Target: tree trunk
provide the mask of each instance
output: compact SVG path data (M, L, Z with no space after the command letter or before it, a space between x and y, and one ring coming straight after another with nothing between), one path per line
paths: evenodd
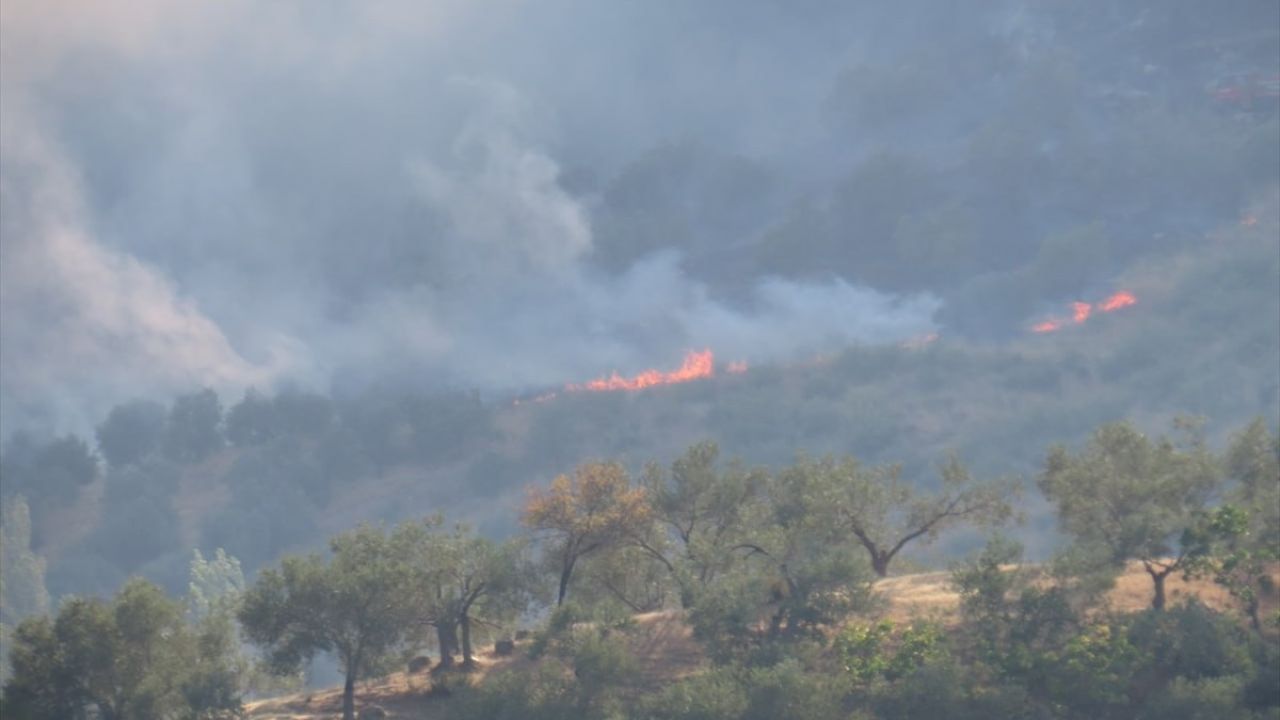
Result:
M356 677L356 668L353 666L347 669L344 686L342 703L343 709L343 720L355 720L354 699L354 689Z
M777 612L770 619L769 637L773 639L777 638L780 634L782 623L786 616L786 608L779 608Z
M454 655L458 646L456 626L452 622L442 621L436 625L440 658L437 669L447 669L454 666Z
M1259 613L1260 607L1256 595L1251 597L1247 602L1246 609L1252 629L1261 634L1262 628Z
M878 577L883 578L887 577L887 571L891 556L881 552L871 552L873 569Z
M1165 606L1166 600L1165 587L1164 583L1169 571L1158 572L1148 569L1148 572L1152 579L1154 592L1152 603L1152 608L1156 610L1163 610Z
M464 612L461 617L460 621L461 633L461 643L463 659L463 665L468 668L473 667L474 663L471 640L471 622L468 614Z
M559 583L559 589L557 601L557 607L561 606L566 596L569 583L574 566L576 558L566 557L562 567Z

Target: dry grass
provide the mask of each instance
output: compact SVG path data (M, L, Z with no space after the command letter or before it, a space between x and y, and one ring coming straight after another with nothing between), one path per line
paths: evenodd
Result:
M876 584L875 589L887 602L885 616L898 622L921 616L937 618L950 622L955 621L958 608L958 595L950 585L950 572L932 572L886 578ZM1105 604L1108 609L1123 612L1139 611L1149 607L1152 599L1152 582L1139 562L1132 562L1117 580L1114 588L1108 593ZM1228 613L1239 613L1239 608L1235 600L1221 587L1207 579L1187 581L1176 573L1167 578L1165 583L1168 605L1175 605L1191 597L1216 610ZM1264 598L1262 609L1263 616L1274 612L1280 604L1280 597ZM1280 565L1272 569L1272 580L1280 587ZM1042 578L1033 578L1039 582L1047 582Z

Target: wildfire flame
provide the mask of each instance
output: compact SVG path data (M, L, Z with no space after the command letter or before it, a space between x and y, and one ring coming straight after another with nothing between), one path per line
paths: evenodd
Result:
M1112 312L1116 310L1136 304L1137 300L1134 295L1126 291L1121 291L1114 294L1099 304L1098 308L1104 312Z
M1073 314L1073 321L1077 324L1081 324L1087 321L1090 316L1092 311L1092 307L1089 303L1081 302L1072 302Z
M1031 327L1032 332L1039 333L1050 333L1060 329L1061 323L1056 320L1046 320Z
M626 390L638 390L654 386L684 383L714 376L714 357L711 350L707 349L699 352L691 351L686 355L682 364L677 370L666 372L650 369L631 377L622 377L615 372L606 378L600 378L583 383L566 385L566 390L572 392L589 391L600 392Z
M1078 301L1071 304L1072 312L1072 321L1076 324L1083 324L1089 319L1095 309L1105 313L1110 313L1137 303L1135 295L1127 291L1118 291L1100 302L1093 304ZM1051 333L1061 329L1067 321L1063 318L1057 317L1044 320L1032 326L1030 331L1040 334Z

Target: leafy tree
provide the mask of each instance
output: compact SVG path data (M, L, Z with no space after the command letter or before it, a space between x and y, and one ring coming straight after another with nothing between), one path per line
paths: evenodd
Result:
M1074 455L1061 445L1051 449L1038 484L1046 497L1055 505L1062 528L1074 537L1078 550L1104 561L1116 572L1130 559L1139 560L1153 582L1152 608L1161 609L1165 606L1164 580L1172 573L1186 568L1193 547L1180 541L1221 481L1214 459L1193 427L1189 444L1180 447L1164 437L1154 442L1127 423L1113 423L1100 427L1082 450Z
M747 522L752 529L738 545L752 562L764 562L771 580L768 590L773 611L768 623L771 637L833 622L868 602L870 585L867 565L860 562L848 537L829 522L830 515L822 511L822 504L830 494L828 482L832 476L804 472L799 465L784 470L768 480L765 487L765 500Z
M846 626L834 640L833 648L845 671L856 682L864 684L883 678L893 680L907 675L924 664L941 660L948 655L942 628L936 624L925 622L911 624L899 630L891 620L883 620L873 624L854 623Z
M524 610L532 587L523 543L516 539L501 544L477 536L466 526L458 526L450 533L440 532L438 517L419 523L408 523L397 528L396 535L411 555L414 592L413 607L419 623L435 628L441 668L452 667L454 653L461 651L465 668L474 666L473 625L478 619L491 626Z
M354 682L400 644L411 619L411 594L408 549L395 537L368 525L331 539L332 558L327 561L318 555L286 557L278 569L266 569L246 592L238 616L248 639L265 650L272 669L280 673L296 671L304 661L321 652L335 655L344 673L343 720L354 720Z
M562 604L567 594L575 567L582 558L622 544L642 533L653 520L643 487L633 487L626 469L617 462L588 462L578 466L572 476L561 475L554 479L549 489L531 489L523 509L522 522L527 528L545 535L559 574L557 604Z
M1011 481L976 482L954 456L941 467L942 484L939 491L923 495L902 479L900 466L865 467L851 457L839 462L827 456L818 462L802 458L785 474L810 476L817 495L813 500L815 512L824 512L834 525L851 534L867 553L872 567L878 576L885 577L891 562L906 545L914 541L931 542L944 530L966 523L981 526L997 524L1007 519L1013 512L1009 500L1017 493L1017 484Z
M800 639L820 626L833 623L859 607L865 607L869 599L870 573L848 538L828 521L830 516L818 507L826 493L825 477L812 473L784 471L766 481L761 502L752 505L733 548L739 558L730 572L723 573L702 592L690 615L696 637L713 645L713 653L727 658L750 644L763 618L768 641Z
M1260 615L1261 598L1264 593L1275 592L1270 570L1280 553L1275 545L1257 542L1251 530L1250 515L1234 505L1223 505L1213 510L1183 538L1195 548L1189 553L1184 569L1188 577L1209 576L1242 605L1252 627L1258 631L1263 630Z
M1227 477L1235 483L1228 496L1229 503L1212 511L1200 527L1199 540L1205 544L1188 569L1192 575L1208 575L1244 605L1245 612L1255 630L1261 630L1260 605L1262 595L1275 592L1270 569L1280 557L1280 437L1269 432L1263 420L1257 419L1235 437L1224 458Z
M650 504L664 536L657 539L639 538L639 545L659 560L672 574L681 587L681 602L686 608L692 604L697 588L704 587L733 563L733 546L744 529L744 522L754 504L759 502L766 478L763 472L747 470L735 464L723 472L716 467L719 454L718 446L712 442L704 442L691 447L672 463L669 473L652 464L646 471L644 481Z
M731 666L712 668L680 680L663 689L661 693L649 697L644 705L648 717L657 720L721 720L741 717L747 710L749 701L747 688L743 685L740 669Z
M645 613L663 608L670 594L673 582L672 571L646 550L636 544L626 544L593 554L582 562L575 571L575 596L578 604L596 610L604 610L609 606L622 607L633 613Z
M31 522L29 509L22 495L5 499L0 520L0 680L8 676L8 651L11 633L15 625L26 617L48 613L49 597L45 584L45 561L31 551Z
M5 496L21 493L26 497L33 513L39 518L46 511L59 504L72 501L82 487L93 482L98 477L98 462L87 443L76 435L69 435L43 442L38 441L27 435L19 433L10 439L6 445L0 472L3 476L2 490ZM36 523L33 543L38 547L42 541L40 524Z
M139 462L160 447L165 435L166 410L163 406L155 402L139 400L114 407L106 419L95 430L99 450L113 468Z
M1263 420L1255 420L1235 437L1225 456L1227 477L1236 484L1229 498L1248 513L1250 540L1258 546L1280 547L1280 434L1269 433Z
M212 559L206 560L198 549L194 549L190 567L190 579L187 596L188 612L197 620L221 613L226 613L238 604L245 590L245 579L238 559L229 555L221 548L217 548Z
M224 443L221 427L223 418L222 406L215 392L207 388L202 391L178 397L170 409L164 443L164 451L170 458L185 462L198 462L222 447Z
M1022 546L1015 542L998 536L991 539L977 557L959 564L952 571L951 583L960 596L960 610L964 623L959 633L970 655L988 667L998 670L1005 678L1018 681L1031 688L1042 689L1045 680L1044 658L1064 645L1067 639L1079 632L1080 618L1070 602L1066 588L1061 584L1045 588L1036 583L1037 571L1022 564Z
M95 599L74 598L64 604L54 619L43 617L24 621L16 631L12 655L13 674L4 687L5 708L15 716L37 720L99 717L109 720L139 720L163 717L197 718L218 710L237 710L240 705L230 667L230 645L221 627L192 628L184 623L181 604L167 598L159 588L141 579L130 581L110 603Z
M29 510L24 498L18 496L5 500L0 523L0 623L9 628L25 617L47 613L49 606L49 598L44 582L45 561L31 551L31 522Z

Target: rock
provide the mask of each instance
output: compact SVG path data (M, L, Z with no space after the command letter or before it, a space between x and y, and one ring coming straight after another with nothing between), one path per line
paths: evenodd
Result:
M411 659L408 663L407 667L408 673L413 674L423 672L430 668L431 664L430 658L426 656L419 656Z
M514 651L514 642L510 639L503 639L497 641L495 644L495 654L501 656L506 656L511 655Z

